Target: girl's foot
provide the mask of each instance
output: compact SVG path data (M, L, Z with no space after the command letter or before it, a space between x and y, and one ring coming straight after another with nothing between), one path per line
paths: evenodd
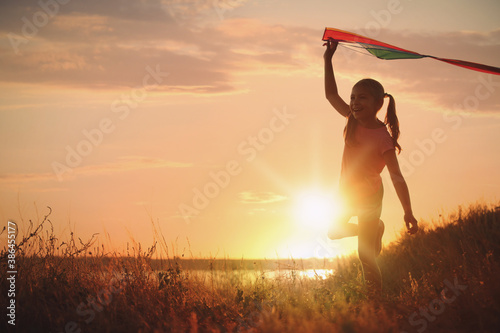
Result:
M377 257L379 256L382 249L382 238L385 230L385 226L382 220L379 220L379 222L377 238L376 248L376 252L375 252Z

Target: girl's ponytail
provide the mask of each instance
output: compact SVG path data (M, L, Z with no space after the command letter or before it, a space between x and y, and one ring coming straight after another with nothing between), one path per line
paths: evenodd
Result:
M388 127L390 133L393 140L394 145L398 152L398 154L401 150L401 147L397 141L399 137L400 133L399 128L399 122L396 113L395 101L393 96L389 94L385 93L384 96L389 98L389 102L385 119L385 123Z

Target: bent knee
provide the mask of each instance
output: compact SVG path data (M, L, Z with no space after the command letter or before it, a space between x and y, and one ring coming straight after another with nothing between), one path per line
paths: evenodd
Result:
M338 230L336 230L332 229L328 231L327 236L330 240L335 240L343 238L342 233Z

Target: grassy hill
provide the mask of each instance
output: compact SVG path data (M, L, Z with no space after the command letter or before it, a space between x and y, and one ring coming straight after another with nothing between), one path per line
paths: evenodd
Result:
M138 246L129 257L89 253L92 242L83 242L72 235L71 241L61 242L51 233L49 217L31 226L26 234L17 238L15 297L5 297L13 287L8 272L6 247L1 254L0 270L1 307L7 315L10 299L15 299L15 327L2 320L0 331L40 332L300 332L500 332L500 259L500 210L484 205L475 205L465 210L461 208L455 213L437 222L428 222L426 227L415 236L402 235L399 240L384 249L379 259L383 276L384 294L380 299L366 299L358 258L350 257L338 259L336 273L325 279L306 278L292 272L302 267L289 267L292 273L271 279L260 270L209 269L203 274L183 268L183 262L175 260L153 261L155 246L143 251Z

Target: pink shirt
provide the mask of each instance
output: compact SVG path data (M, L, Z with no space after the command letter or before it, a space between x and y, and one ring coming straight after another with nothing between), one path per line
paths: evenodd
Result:
M356 198L360 199L375 193L380 189L382 182L380 174L385 166L385 162L383 158L383 154L388 151L395 148L392 138L385 126L374 129L365 128L358 123L355 129L355 138L357 145L353 146L345 145L342 160L342 165L340 181L340 188L343 194L352 199Z

